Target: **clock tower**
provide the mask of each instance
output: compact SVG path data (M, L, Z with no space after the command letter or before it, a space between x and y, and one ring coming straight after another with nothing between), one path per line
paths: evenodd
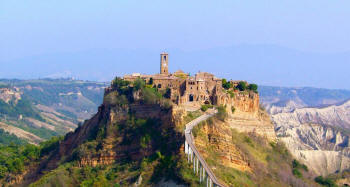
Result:
M161 53L160 56L161 57L160 64L160 74L164 75L168 75L168 54L166 53Z

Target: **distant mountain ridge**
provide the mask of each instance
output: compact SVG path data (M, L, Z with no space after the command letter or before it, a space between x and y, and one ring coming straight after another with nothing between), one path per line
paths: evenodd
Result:
M325 89L323 88L299 87L283 87L263 86L259 86L259 90L261 102L265 108L270 114L274 114L282 112L290 112L297 108L312 107L320 108L321 107L325 107L331 105L340 105L350 99L350 90Z

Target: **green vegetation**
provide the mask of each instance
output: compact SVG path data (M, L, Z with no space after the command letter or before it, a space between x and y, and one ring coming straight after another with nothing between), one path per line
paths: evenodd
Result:
M26 168L35 163L42 157L48 154L58 146L58 142L64 137L55 137L45 142L43 142L38 146L30 144L17 145L12 143L9 145L3 146L5 145L0 145L0 180L4 178L11 179L17 175L23 173Z
M335 187L337 186L333 180L329 178L325 178L321 176L319 176L315 178L315 182L319 183L320 184L323 186L330 187Z
M303 176L302 172L300 171L302 170L306 172L308 171L308 169L306 165L302 164L298 161L294 159L292 163L292 169L293 167L292 171L293 175L299 178L302 178Z
M258 86L256 84L252 84L246 85L248 84L244 81L240 81L235 87L232 83L233 82L229 82L225 79L222 79L222 86L227 92L230 96L232 98L234 97L234 93L233 93L232 89L235 90L244 91L248 90L252 91L256 93L258 93Z
M32 105L29 101L25 99L21 99L20 101L19 99L17 104L10 102L9 104L4 102L5 101L0 100L0 114L5 115L16 118L20 115L22 115L28 117L32 117L38 119L42 119L39 113L35 110L34 110Z
M235 108L234 106L231 106L231 112L234 113L236 109Z
M201 110L204 112L208 110L209 108L213 108L213 105L207 104L201 106Z
M179 151L182 144L176 137L181 136L174 129L156 119L147 119L137 118L130 112L127 120L118 122L108 126L106 121L102 121L99 125L93 132L96 135L91 139L78 146L74 151L72 159L46 174L30 186L46 186L52 184L59 185L78 186L130 186L137 181L140 176L142 177L142 186L153 186L162 180L170 180L184 184L194 186L198 186L199 182L197 177L194 176L193 171L187 161L184 154ZM117 159L116 162L105 166L89 167L91 166L76 167L80 159L85 158L90 158L106 152L101 145L108 137L110 133L118 134L119 138L113 143L119 146L125 146L130 148L118 152L118 155L125 155L125 158ZM53 141L45 144L44 148L52 151L57 141ZM142 155L139 159L131 156L130 150L134 154Z
M245 91L247 88L247 83L243 81L240 81L236 87L238 89L241 91Z
M233 87L233 86L229 81L228 83L226 79L222 79L222 87L227 90Z
M258 93L258 86L255 84L249 84L248 89L255 92L256 93Z
M234 94L232 90L228 90L227 93L231 96L229 97L234 98Z
M53 136L64 135L68 130L62 126L65 126L65 122L56 120L56 117L76 124L81 120L95 113L102 101L104 88L107 84L87 81L78 81L67 79L51 79L29 80L16 80L0 79L0 85L4 85L8 88L15 92L17 92L21 95L21 99L16 104L16 101L10 101L8 104L0 99L0 118L3 123L17 127L34 134L44 139L49 139ZM54 130L42 127L41 128L25 119L28 118L32 118L56 127ZM4 135L1 140L6 146L11 141L17 144L19 139L15 140L11 137ZM51 109L63 114L51 113ZM45 105L39 109L35 105ZM44 112L52 117L52 118L42 114ZM9 138L7 141L4 137ZM19 118L21 115L23 118Z
M228 116L226 109L226 107L224 106L219 106L217 107L218 113L216 114L216 118L222 121L226 121L225 120Z
M130 83L129 81L126 81L121 78L117 77L112 81L112 87L116 89L118 92L118 93L126 95L127 94L131 92L131 87L129 87Z
M159 92L158 92L156 88L152 88L144 87L142 90L142 94L144 103L147 104L155 104L159 103L159 102L162 98L162 94Z
M133 102L132 98L130 97L134 91L135 92L140 91L141 95L141 101L145 104L159 104L161 103L165 105L169 108L171 106L167 100L170 96L170 89L160 90L157 88L146 85L145 81L141 79L138 79L133 82L126 81L121 78L117 77L112 81L112 86L115 90L116 88L117 93L111 92L107 98L109 103L113 103L117 105L124 105Z
M14 135L4 131L3 129L0 129L0 146L14 144L14 145L25 144L26 142L26 141L21 139Z

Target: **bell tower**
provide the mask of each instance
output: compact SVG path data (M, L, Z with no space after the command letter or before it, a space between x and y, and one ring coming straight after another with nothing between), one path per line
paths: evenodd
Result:
M161 53L160 56L161 57L160 64L160 74L167 75L168 75L169 71L168 73L168 54L166 53Z

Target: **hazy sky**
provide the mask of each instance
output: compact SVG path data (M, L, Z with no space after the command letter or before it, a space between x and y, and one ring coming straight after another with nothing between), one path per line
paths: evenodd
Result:
M271 45L284 47L299 51L316 53L321 55L328 54L346 53L350 51L350 0L344 0L333 1L325 0L283 1L279 0L273 1L259 0L253 1L223 0L189 0L174 0L170 1L162 0L93 0L54 0L12 1L0 0L0 62L2 66L14 61L21 60L21 63L26 63L26 59L39 56L55 54L71 54L83 51L100 50L137 50L144 49L158 53L164 50L180 50L185 52L198 51L242 45ZM350 61L344 60L343 68L350 68ZM35 77L35 72L28 72L29 77ZM282 81L282 85L294 85ZM3 72L2 78L10 76ZM261 80L261 82L269 82L269 80ZM235 63L229 61L225 63Z

